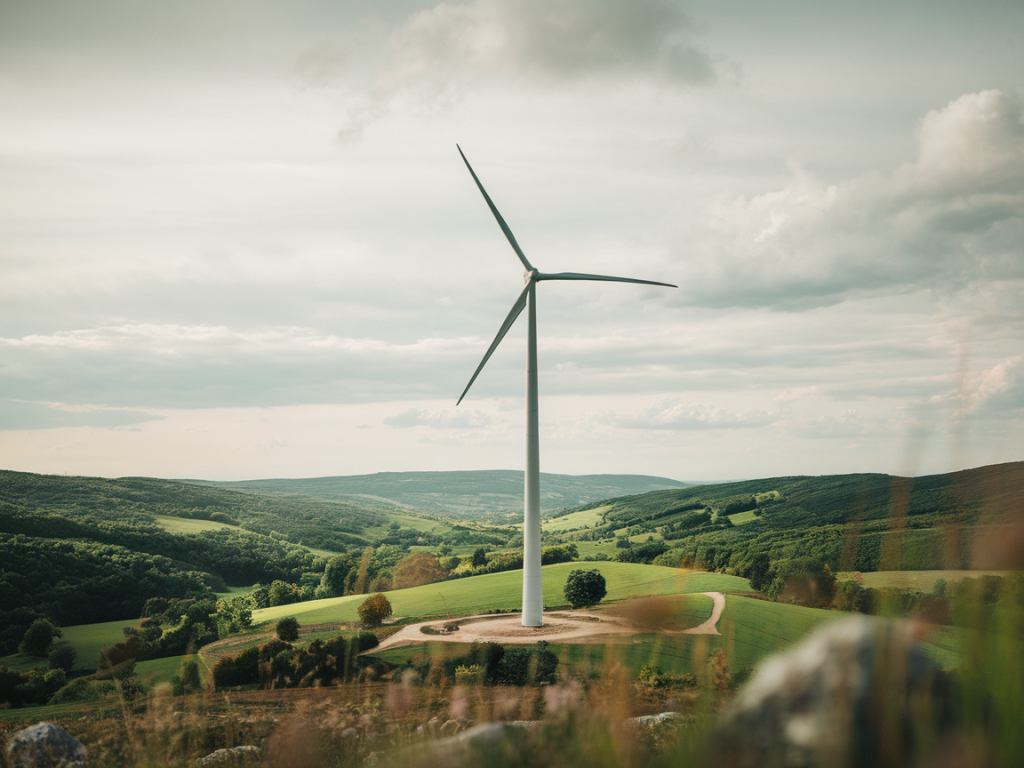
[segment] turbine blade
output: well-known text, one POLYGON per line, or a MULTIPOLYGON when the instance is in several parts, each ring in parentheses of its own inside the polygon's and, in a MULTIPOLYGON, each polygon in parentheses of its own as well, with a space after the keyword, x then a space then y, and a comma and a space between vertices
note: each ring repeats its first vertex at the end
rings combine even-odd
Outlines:
POLYGON ((494 204, 467 160, 460 147, 457 145, 458 151, 490 209, 519 259, 527 271, 533 271, 533 267, 525 256, 508 226, 494 204))
POLYGON ((597 275, 580 273, 557 273, 551 274, 541 273, 537 273, 535 279, 539 281, 546 280, 575 280, 606 281, 654 285, 677 288, 678 286, 661 282, 621 277, 597 275))
POLYGON ((508 331, 521 313, 525 306, 531 284, 528 283, 514 304, 497 334, 456 404, 460 404, 488 360, 508 331))

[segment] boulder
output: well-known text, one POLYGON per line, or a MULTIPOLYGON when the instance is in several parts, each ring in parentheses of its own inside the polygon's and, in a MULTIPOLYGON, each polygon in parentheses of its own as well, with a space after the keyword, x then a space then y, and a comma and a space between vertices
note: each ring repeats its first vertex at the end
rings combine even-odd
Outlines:
POLYGON ((87 759, 87 752, 85 747, 63 728, 52 723, 42 722, 17 732, 12 736, 7 749, 7 764, 13 768, 85 768, 87 759))
POLYGON ((914 639, 911 622, 894 622, 860 616, 829 623, 791 650, 767 659, 721 717, 712 743, 715 763, 733 768, 783 766, 790 768, 827 765, 833 768, 860 766, 900 766, 918 764, 924 745, 920 737, 948 733, 953 721, 948 679, 914 639))
POLYGON ((261 751, 259 747, 250 745, 238 746, 238 747, 220 749, 194 761, 195 768, 213 768, 248 765, 255 764, 261 758, 261 751))

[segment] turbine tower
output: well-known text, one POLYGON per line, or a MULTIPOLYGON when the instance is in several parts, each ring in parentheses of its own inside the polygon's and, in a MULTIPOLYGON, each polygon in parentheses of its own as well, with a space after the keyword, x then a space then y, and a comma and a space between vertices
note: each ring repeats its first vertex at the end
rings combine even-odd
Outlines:
POLYGON ((458 144, 458 151, 492 213, 524 268, 525 287, 517 299, 459 399, 457 405, 462 401, 484 366, 524 308, 528 305, 526 452, 524 507, 524 546, 522 626, 537 627, 542 626, 543 606, 541 560, 541 537, 540 514, 537 352, 536 313, 536 283, 549 280, 575 280, 619 282, 676 287, 666 283, 629 278, 577 273, 542 273, 531 264, 524 254, 511 231, 484 188, 458 144))

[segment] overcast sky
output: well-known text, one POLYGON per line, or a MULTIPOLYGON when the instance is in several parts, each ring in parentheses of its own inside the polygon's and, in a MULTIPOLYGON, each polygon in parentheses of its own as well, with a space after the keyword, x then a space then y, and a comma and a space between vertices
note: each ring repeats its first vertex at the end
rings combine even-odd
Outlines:
POLYGON ((436 2, 0 0, 0 468, 49 473, 230 479, 360 474, 381 471, 522 468, 524 459, 525 318, 512 330, 459 408, 455 402, 522 287, 522 269, 457 154, 458 141, 531 261, 540 269, 623 275, 678 284, 678 289, 603 283, 544 283, 539 286, 541 466, 547 473, 650 473, 688 481, 866 471, 922 475, 1024 458, 1024 7, 1023 3, 602 0, 480 0, 436 2))

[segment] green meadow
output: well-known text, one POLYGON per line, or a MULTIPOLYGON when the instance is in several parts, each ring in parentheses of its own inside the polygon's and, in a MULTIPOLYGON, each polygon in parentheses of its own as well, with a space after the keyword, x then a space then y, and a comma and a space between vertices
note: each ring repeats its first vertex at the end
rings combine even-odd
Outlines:
MULTIPOLYGON (((1009 576, 1010 571, 983 570, 920 570, 916 571, 888 571, 866 572, 859 574, 864 587, 869 588, 895 587, 929 593, 933 590, 935 582, 942 579, 949 583, 966 578, 977 578, 984 575, 1009 576)), ((858 574, 854 572, 841 572, 836 575, 838 580, 856 579, 858 574)))
POLYGON ((542 532, 563 532, 598 525, 603 521, 602 513, 610 507, 604 506, 573 512, 564 516, 542 520, 542 532))
MULTIPOLYGON (((657 566, 609 562, 574 562, 544 566, 544 601, 547 606, 566 605, 563 589, 570 570, 597 568, 606 579, 608 593, 605 601, 611 601, 645 595, 676 594, 713 591, 751 591, 746 579, 720 574, 681 570, 657 566)), ((522 596, 522 572, 517 570, 431 584, 387 593, 396 617, 457 616, 497 610, 510 611, 520 609, 522 596)), ((267 608, 252 612, 254 624, 276 621, 285 616, 295 616, 301 624, 313 624, 357 621, 356 609, 366 596, 356 595, 267 608)))
POLYGON ((170 533, 179 534, 190 534, 223 529, 239 529, 237 526, 210 520, 196 519, 163 515, 153 515, 156 523, 170 533))
POLYGON ((71 626, 62 628, 63 638, 75 648, 76 654, 75 669, 94 670, 98 666, 100 653, 103 648, 118 642, 124 639, 123 628, 138 625, 140 619, 128 619, 101 623, 71 626))
POLYGON ((742 512, 728 515, 729 520, 735 525, 741 525, 755 521, 759 518, 752 510, 742 512))

